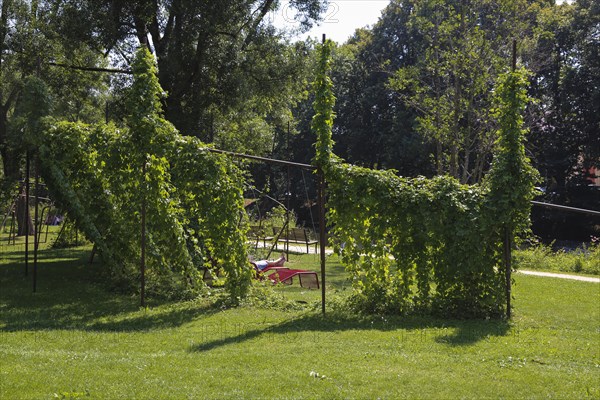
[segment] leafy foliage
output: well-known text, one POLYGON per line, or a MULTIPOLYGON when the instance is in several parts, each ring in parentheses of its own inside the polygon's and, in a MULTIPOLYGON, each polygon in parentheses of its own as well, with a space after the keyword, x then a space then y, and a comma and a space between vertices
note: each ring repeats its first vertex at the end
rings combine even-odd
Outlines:
MULTIPOLYGON (((493 113, 493 88, 509 57, 512 38, 518 38, 519 59, 533 73, 529 94, 537 100, 528 107, 525 123, 531 131, 526 149, 535 166, 541 171, 550 193, 561 191, 567 185, 587 185, 590 168, 600 162, 598 126, 599 90, 597 22, 600 10, 596 1, 561 2, 557 4, 544 0, 461 1, 451 0, 393 0, 384 10, 380 19, 372 29, 361 29, 346 43, 334 50, 331 76, 335 86, 337 120, 333 130, 336 153, 354 165, 395 169, 405 176, 431 175, 447 173, 456 177, 463 183, 480 183, 490 167, 498 122, 493 113)), ((566 199, 545 198, 558 203, 586 207, 575 202, 584 196, 570 195, 566 199)))
POLYGON ((28 76, 24 81, 21 95, 17 103, 12 123, 14 129, 19 131, 20 135, 13 140, 21 142, 19 147, 26 148, 28 143, 34 143, 34 138, 39 135, 41 129, 42 119, 50 114, 51 102, 49 91, 47 86, 43 80, 33 76, 28 76))
MULTIPOLYGON (((208 143, 215 143, 220 148, 236 151, 265 153, 278 128, 285 128, 289 117, 289 108, 302 97, 306 81, 303 77, 307 50, 303 43, 289 44, 284 34, 274 27, 269 17, 282 6, 282 2, 272 0, 190 1, 116 2, 112 0, 78 0, 66 2, 50 0, 51 25, 68 41, 85 42, 92 48, 110 55, 125 68, 129 68, 133 49, 138 45, 148 46, 156 55, 161 86, 171 95, 165 101, 165 116, 182 134, 196 136, 208 143)), ((296 10, 306 29, 326 10, 325 2, 318 0, 296 0, 289 3, 290 10, 296 10)))
POLYGON ((410 8, 396 7, 391 3, 371 32, 366 29, 357 30, 354 36, 345 44, 333 49, 332 70, 331 77, 334 83, 334 91, 336 98, 336 123, 333 129, 333 137, 336 143, 335 152, 352 164, 377 168, 392 168, 407 176, 431 175, 434 169, 429 156, 431 146, 414 129, 415 112, 406 106, 396 90, 391 89, 389 83, 389 75, 401 66, 411 63, 414 52, 412 49, 416 42, 407 29, 410 8))
POLYGON ((317 67, 318 72, 313 83, 313 87, 315 94, 315 98, 313 103, 314 113, 311 127, 317 138, 316 145, 316 154, 313 163, 320 167, 327 167, 329 163, 333 149, 332 129, 335 116, 333 110, 335 103, 335 97, 333 93, 333 84, 330 77, 326 72, 330 70, 331 55, 334 44, 331 40, 328 40, 320 46, 319 57, 317 67))
POLYGON ((316 162, 325 172, 329 187, 329 220, 336 246, 346 267, 352 274, 354 291, 353 302, 357 309, 368 312, 387 313, 431 312, 464 317, 501 316, 506 301, 501 270, 502 228, 508 221, 512 226, 526 227, 528 219, 528 207, 535 175, 524 156, 521 112, 525 104, 524 86, 526 81, 522 72, 511 73, 498 85, 499 101, 498 113, 501 124, 495 168, 486 185, 476 186, 461 185, 454 177, 418 178, 413 179, 398 177, 394 171, 376 171, 342 163, 332 154, 331 125, 332 114, 324 108, 333 107, 330 83, 325 78, 328 72, 329 43, 322 46, 316 82, 314 130, 317 135, 316 162))
POLYGON ((524 15, 518 11, 520 0, 495 7, 485 1, 444 1, 434 0, 414 1, 399 1, 405 6, 411 5, 412 14, 407 18, 406 29, 419 39, 413 46, 413 51, 420 56, 404 63, 395 73, 389 83, 407 105, 417 113, 416 130, 436 147, 435 162, 438 176, 445 173, 455 177, 463 183, 478 183, 488 166, 494 141, 495 121, 490 114, 493 86, 502 65, 502 54, 506 52, 507 39, 498 35, 498 31, 505 32, 508 25, 518 32, 524 15))
POLYGON ((530 159, 526 156, 524 143, 526 131, 523 127, 523 117, 528 100, 526 89, 528 82, 526 69, 522 69, 502 75, 496 88, 496 100, 497 106, 495 113, 499 123, 499 129, 492 166, 489 173, 485 179, 484 185, 488 186, 490 191, 487 199, 490 209, 499 223, 521 232, 529 228, 530 201, 534 198, 534 185, 539 179, 539 173, 531 166, 530 159))
POLYGON ((44 176, 55 197, 77 222, 78 226, 95 245, 108 265, 107 275, 130 290, 136 285, 139 275, 141 209, 144 202, 147 212, 147 277, 148 291, 172 297, 188 297, 198 293, 204 287, 201 268, 223 269, 227 276, 226 286, 232 298, 237 299, 245 294, 252 274, 245 253, 243 227, 239 225, 239 216, 243 208, 240 174, 224 156, 209 153, 198 139, 182 138, 171 125, 162 118, 160 100, 163 93, 157 79, 153 58, 146 49, 140 49, 134 64, 135 79, 129 95, 127 128, 121 130, 109 125, 88 126, 80 123, 57 122, 52 124, 46 135, 41 138, 40 154, 44 167, 44 176))
MULTIPOLYGON (((540 171, 550 192, 566 192, 575 186, 587 186, 590 168, 600 166, 600 115, 598 111, 600 107, 600 36, 598 32, 600 17, 600 7, 597 1, 581 0, 541 10, 538 17, 539 23, 535 30, 535 45, 528 58, 528 67, 534 71, 530 95, 538 100, 531 109, 527 124, 531 127, 530 148, 534 162, 540 171)), ((571 204, 585 208, 586 204, 577 204, 578 197, 584 202, 586 195, 559 200, 563 204, 571 204)))
MULTIPOLYGON (((96 52, 89 49, 80 41, 67 41, 54 30, 50 20, 49 5, 47 1, 8 0, 1 3, 0 22, 0 155, 6 180, 15 181, 22 177, 21 170, 24 159, 24 153, 22 131, 26 121, 22 118, 24 109, 35 102, 52 100, 51 112, 54 117, 93 122, 104 119, 103 101, 107 89, 105 77, 95 73, 63 68, 56 65, 66 63, 80 65, 103 66, 106 60, 96 52), (25 99, 30 91, 33 78, 44 82, 45 86, 43 96, 25 99)), ((51 110, 47 105, 35 111, 39 114, 51 110)))

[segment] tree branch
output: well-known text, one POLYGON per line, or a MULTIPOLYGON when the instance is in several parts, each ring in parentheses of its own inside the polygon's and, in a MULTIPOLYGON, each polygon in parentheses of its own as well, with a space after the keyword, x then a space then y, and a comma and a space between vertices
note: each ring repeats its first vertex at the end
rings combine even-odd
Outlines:
POLYGON ((252 27, 245 39, 242 49, 243 50, 250 44, 254 37, 259 25, 269 11, 274 1, 275 0, 266 0, 263 5, 261 9, 260 15, 253 21, 252 27))
POLYGON ((128 70, 116 69, 105 68, 93 67, 85 67, 65 64, 52 62, 47 63, 52 66, 77 70, 92 72, 113 73, 132 74, 132 71, 128 70))

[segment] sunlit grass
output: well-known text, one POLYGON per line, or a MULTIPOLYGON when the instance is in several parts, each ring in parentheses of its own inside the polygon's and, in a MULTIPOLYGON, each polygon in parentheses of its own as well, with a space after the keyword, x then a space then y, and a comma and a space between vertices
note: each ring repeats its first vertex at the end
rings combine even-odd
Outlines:
MULTIPOLYGON (((39 268, 38 293, 31 292, 31 276, 25 277, 17 257, 0 257, 0 399, 96 398, 101 399, 268 398, 600 398, 600 288, 599 284, 517 275, 514 290, 515 318, 509 323, 502 321, 465 321, 419 317, 361 317, 330 309, 324 317, 319 312, 320 291, 291 287, 276 288, 279 293, 302 307, 288 311, 251 306, 228 309, 219 303, 202 300, 167 304, 152 299, 149 308, 140 308, 138 297, 118 295, 96 282, 95 276, 100 265, 88 266, 89 246, 45 254, 39 268)), ((328 298, 345 295, 348 284, 345 273, 334 255, 327 258, 328 298)), ((293 256, 287 265, 319 271, 319 258, 312 255, 293 256)))

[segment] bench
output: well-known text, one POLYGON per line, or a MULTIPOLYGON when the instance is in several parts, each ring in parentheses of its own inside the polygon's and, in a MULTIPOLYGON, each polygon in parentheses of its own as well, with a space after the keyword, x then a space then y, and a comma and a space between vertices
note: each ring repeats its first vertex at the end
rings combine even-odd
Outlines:
POLYGON ((250 224, 248 234, 248 238, 255 242, 255 249, 258 248, 259 241, 263 241, 263 247, 266 247, 266 241, 272 241, 273 237, 266 235, 266 228, 261 226, 251 225, 250 224))
POLYGON ((277 240, 283 242, 287 244, 291 243, 296 244, 306 245, 306 250, 307 254, 310 253, 310 246, 313 245, 315 246, 315 253, 317 253, 318 245, 318 241, 310 238, 309 230, 302 228, 294 228, 284 229, 277 227, 273 227, 273 233, 277 240))

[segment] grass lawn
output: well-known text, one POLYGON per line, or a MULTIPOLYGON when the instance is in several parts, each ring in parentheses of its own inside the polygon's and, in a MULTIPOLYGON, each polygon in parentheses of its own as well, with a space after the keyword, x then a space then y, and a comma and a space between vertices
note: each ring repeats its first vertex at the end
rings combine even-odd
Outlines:
MULTIPOLYGON (((0 399, 96 398, 101 399, 294 398, 563 398, 600 398, 600 284, 518 275, 514 289, 515 318, 509 323, 501 321, 460 321, 448 319, 383 317, 363 318, 334 311, 323 317, 316 308, 321 292, 292 287, 276 289, 291 301, 303 305, 303 309, 287 311, 251 306, 223 310, 202 300, 167 304, 153 304, 145 309, 138 308, 138 298, 114 294, 93 281, 95 267, 86 266, 89 246, 75 249, 45 252, 39 264, 37 294, 31 291, 31 275, 25 278, 19 252, 4 251, 0 256, 0 399)), ((329 297, 343 296, 348 286, 343 270, 334 257, 329 258, 328 269, 329 297)), ((292 256, 291 266, 319 270, 316 256, 292 256)))

